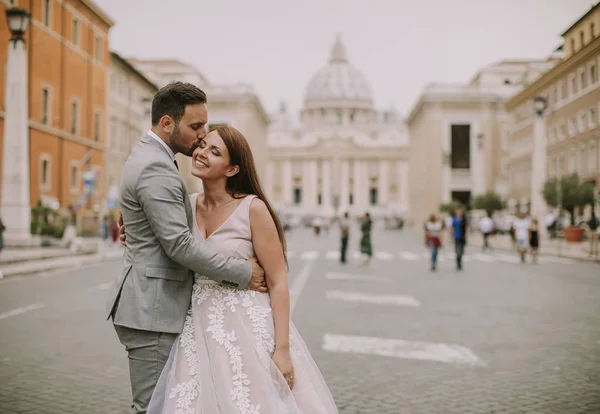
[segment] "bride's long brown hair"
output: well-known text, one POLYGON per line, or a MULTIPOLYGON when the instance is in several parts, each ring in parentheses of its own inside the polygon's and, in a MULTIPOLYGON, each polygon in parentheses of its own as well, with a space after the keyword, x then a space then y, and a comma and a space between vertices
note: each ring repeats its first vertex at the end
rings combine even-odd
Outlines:
POLYGON ((280 220, 268 201, 261 186, 256 169, 251 149, 246 139, 241 132, 232 127, 224 125, 219 125, 213 128, 212 127, 210 132, 216 131, 223 141, 229 153, 230 159, 230 164, 239 166, 239 172, 235 175, 228 178, 226 185, 227 190, 230 195, 235 198, 241 198, 247 195, 255 195, 265 203, 275 223, 282 248, 286 265, 287 267, 287 252, 285 236, 280 220))

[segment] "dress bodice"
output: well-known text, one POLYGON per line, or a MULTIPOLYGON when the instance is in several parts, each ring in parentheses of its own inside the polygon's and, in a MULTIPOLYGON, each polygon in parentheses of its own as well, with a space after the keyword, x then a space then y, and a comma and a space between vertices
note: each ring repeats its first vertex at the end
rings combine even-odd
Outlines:
POLYGON ((210 250, 228 255, 234 257, 244 259, 248 259, 254 256, 250 223, 250 206, 252 199, 257 196, 252 195, 246 196, 236 208, 232 214, 206 239, 200 232, 198 227, 196 210, 198 193, 194 193, 190 197, 193 213, 193 228, 192 233, 195 238, 207 246, 210 250))

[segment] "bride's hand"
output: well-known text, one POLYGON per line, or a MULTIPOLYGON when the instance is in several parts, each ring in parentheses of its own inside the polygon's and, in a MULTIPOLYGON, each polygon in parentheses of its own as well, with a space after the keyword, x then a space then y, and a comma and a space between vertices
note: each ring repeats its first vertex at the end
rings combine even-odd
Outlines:
POLYGON ((292 389, 295 381, 294 376, 294 370, 289 350, 276 350, 273 355, 272 358, 274 362, 282 374, 288 384, 289 388, 292 389))

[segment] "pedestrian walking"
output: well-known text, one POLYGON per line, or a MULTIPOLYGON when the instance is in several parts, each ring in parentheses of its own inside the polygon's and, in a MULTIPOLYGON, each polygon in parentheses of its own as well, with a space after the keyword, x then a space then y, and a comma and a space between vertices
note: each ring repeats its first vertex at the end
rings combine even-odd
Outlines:
POLYGON ((4 244, 3 234, 6 229, 1 218, 0 219, 0 252, 3 250, 4 244))
POLYGON ((491 249, 489 242, 489 238, 491 235, 494 228, 494 223, 492 219, 487 215, 481 219, 479 223, 479 229, 483 236, 483 243, 482 250, 487 250, 491 249))
POLYGON ((589 252, 590 257, 598 256, 598 237, 597 230, 599 226, 599 221, 595 214, 595 213, 592 209, 591 217, 588 223, 589 230, 588 232, 588 236, 590 243, 590 254, 589 252))
POLYGON ((437 218, 435 214, 431 214, 429 219, 425 225, 425 235, 426 245, 430 250, 431 255, 430 257, 431 271, 435 271, 437 267, 438 252, 442 245, 442 233, 444 226, 443 222, 437 218))
POLYGON ((364 216, 362 220, 361 229, 362 234, 360 244, 360 250, 361 254, 365 255, 365 261, 362 265, 369 265, 371 259, 373 254, 372 250, 371 233, 372 225, 372 221, 369 213, 367 212, 364 216))
POLYGON ((456 263, 457 270, 462 270, 462 260, 467 240, 468 229, 468 225, 466 217, 464 215, 464 211, 460 208, 458 208, 452 221, 453 236, 455 245, 456 263))
POLYGON ((349 215, 346 211, 343 216, 340 220, 340 230, 341 242, 340 261, 343 265, 347 262, 346 258, 346 254, 348 245, 349 238, 350 226, 349 215))
POLYGON ((539 234, 538 219, 533 218, 530 225, 529 230, 529 241, 530 251, 532 258, 532 263, 538 263, 539 238, 539 234))
POLYGON ((529 241, 529 235, 530 221, 526 218, 525 214, 521 213, 519 218, 514 222, 515 234, 517 249, 521 259, 521 263, 525 263, 526 259, 526 255, 528 247, 529 241))

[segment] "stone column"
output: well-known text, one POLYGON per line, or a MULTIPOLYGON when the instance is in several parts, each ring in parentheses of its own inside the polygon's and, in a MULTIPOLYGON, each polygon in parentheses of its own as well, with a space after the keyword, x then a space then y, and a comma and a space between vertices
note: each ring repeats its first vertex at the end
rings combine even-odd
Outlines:
POLYGON ((386 160, 379 160, 378 185, 378 203, 380 206, 384 206, 388 204, 389 198, 389 162, 386 160))
POLYGON ((363 201, 363 197, 362 193, 363 187, 362 165, 362 161, 355 159, 353 163, 353 203, 354 201, 353 209, 358 211, 358 209, 362 208, 363 201))
POLYGON ((544 217, 547 211, 547 207, 542 195, 542 190, 547 177, 547 152, 546 129, 545 119, 542 113, 541 117, 536 115, 534 126, 534 130, 532 156, 531 185, 530 191, 531 209, 531 216, 537 218, 539 225, 540 237, 546 233, 546 228, 544 224, 544 217))
POLYGON ((341 165, 340 184, 339 182, 340 188, 340 207, 339 205, 340 211, 337 213, 342 213, 346 211, 348 206, 349 192, 349 160, 341 160, 341 165))
POLYGON ((486 192, 485 154, 484 150, 486 145, 492 145, 490 137, 486 137, 480 129, 480 125, 475 124, 471 130, 471 137, 470 141, 471 149, 471 169, 470 173, 473 186, 473 196, 481 195, 486 192), (482 134, 481 138, 477 137, 482 134))
MULTIPOLYGON (((444 133, 442 139, 442 170, 441 179, 442 183, 441 188, 442 193, 440 198, 442 203, 449 203, 451 200, 451 182, 452 178, 451 155, 451 128, 450 124, 446 124, 444 133)), ((400 203, 402 203, 401 196, 400 199, 400 203)))
POLYGON ((28 109, 28 76, 27 55, 24 41, 16 41, 0 47, 8 47, 8 53, 6 69, 5 111, 4 124, 2 186, 1 213, 2 220, 6 228, 4 235, 9 243, 27 244, 31 237, 31 229, 30 176, 28 109))
POLYGON ((268 199, 272 202, 274 202, 274 179, 275 181, 274 172, 274 163, 270 161, 266 163, 265 176, 265 186, 264 190, 268 199))
POLYGON ((290 159, 285 159, 283 162, 283 181, 282 185, 283 197, 283 202, 285 206, 290 206, 293 202, 293 191, 292 184, 293 186, 292 168, 292 164, 290 159))
POLYGON ((310 190, 309 206, 314 209, 317 205, 318 199, 318 166, 316 160, 312 160, 308 162, 309 170, 309 188, 310 190))
POLYGON ((322 203, 326 210, 330 209, 332 205, 331 192, 331 162, 328 160, 324 160, 322 163, 322 203))
POLYGON ((302 164, 302 205, 304 209, 309 208, 310 204, 311 183, 310 182, 311 178, 310 165, 309 161, 303 159, 302 164))
POLYGON ((399 184, 399 204, 404 211, 408 210, 409 193, 409 189, 408 187, 409 183, 408 176, 408 163, 405 161, 398 161, 396 165, 397 174, 397 181, 399 184))

